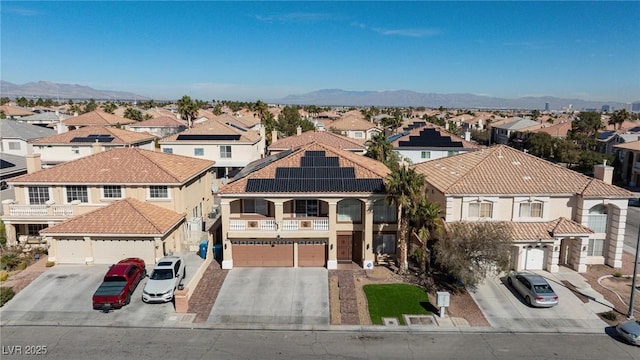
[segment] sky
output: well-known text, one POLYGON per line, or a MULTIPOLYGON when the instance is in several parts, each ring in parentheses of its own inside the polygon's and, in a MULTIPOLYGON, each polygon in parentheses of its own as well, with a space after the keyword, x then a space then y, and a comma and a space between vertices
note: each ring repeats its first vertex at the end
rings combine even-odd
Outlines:
POLYGON ((123 1, 58 2, 1 1, 0 6, 0 79, 17 84, 38 81, 85 85, 100 90, 128 91, 155 99, 176 99, 186 95, 203 100, 231 100, 250 101, 272 99, 324 89, 359 91, 408 90, 426 93, 466 93, 507 98, 530 96, 551 96, 589 100, 631 102, 640 100, 640 2, 511 1, 505 2, 381 2, 305 2, 123 1))

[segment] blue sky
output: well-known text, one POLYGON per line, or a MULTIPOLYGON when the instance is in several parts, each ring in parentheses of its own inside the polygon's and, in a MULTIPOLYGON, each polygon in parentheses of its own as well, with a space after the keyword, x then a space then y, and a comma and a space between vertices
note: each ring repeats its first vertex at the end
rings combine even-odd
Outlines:
POLYGON ((232 2, 119 2, 115 1, 67 2, 15 2, 2 0, 1 6, 1 79, 19 84, 38 80, 85 85, 98 89, 129 91, 156 99, 174 99, 186 94, 198 99, 241 100, 273 99, 322 89, 365 90, 408 90, 430 93, 465 93, 511 98, 526 96, 553 96, 591 100, 630 102, 640 100, 640 2, 232 2))

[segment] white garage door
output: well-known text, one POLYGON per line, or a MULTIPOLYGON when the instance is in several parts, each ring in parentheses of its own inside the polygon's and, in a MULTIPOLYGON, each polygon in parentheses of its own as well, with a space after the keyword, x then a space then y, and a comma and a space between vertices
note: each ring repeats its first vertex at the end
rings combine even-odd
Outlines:
POLYGON ((542 270, 544 263, 544 251, 541 249, 531 248, 533 249, 527 249, 525 255, 525 270, 542 270))
POLYGON ((92 246, 95 264, 112 264, 129 257, 135 257, 142 258, 147 265, 153 265, 155 262, 155 248, 153 240, 92 240, 92 246))
POLYGON ((84 240, 56 240, 56 248, 57 262, 61 264, 85 264, 87 255, 87 248, 86 244, 84 240))

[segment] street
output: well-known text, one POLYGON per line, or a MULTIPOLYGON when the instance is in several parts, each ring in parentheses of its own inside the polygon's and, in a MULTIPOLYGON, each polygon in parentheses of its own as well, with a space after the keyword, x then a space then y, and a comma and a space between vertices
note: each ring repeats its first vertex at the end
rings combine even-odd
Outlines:
POLYGON ((637 242, 638 230, 640 226, 640 207, 629 206, 628 211, 625 232, 624 247, 624 251, 635 255, 635 249, 637 242))
POLYGON ((56 359, 244 359, 409 359, 583 359, 640 359, 640 349, 626 344, 609 335, 614 333, 612 328, 603 329, 602 334, 540 334, 524 333, 520 334, 491 332, 481 333, 412 332, 309 331, 227 330, 160 328, 74 327, 52 326, 6 326, 1 328, 1 359, 25 358, 25 351, 33 352, 38 350, 47 354, 32 357, 56 359))

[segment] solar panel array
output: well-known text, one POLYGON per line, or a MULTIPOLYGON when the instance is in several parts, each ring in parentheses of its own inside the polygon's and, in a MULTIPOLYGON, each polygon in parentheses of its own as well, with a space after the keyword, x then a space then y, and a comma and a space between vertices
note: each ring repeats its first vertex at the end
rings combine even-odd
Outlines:
POLYGON ((105 143, 112 142, 115 138, 111 135, 89 134, 91 135, 89 135, 85 137, 75 137, 70 140, 70 142, 75 143, 87 143, 85 142, 92 143, 98 142, 101 143, 105 143))
POLYGON ((242 135, 236 134, 179 134, 176 140, 233 140, 239 140, 242 135))
POLYGON ((245 191, 251 193, 286 193, 309 192, 385 192, 384 184, 382 178, 364 179, 356 179, 354 167, 340 167, 338 157, 326 157, 325 151, 306 151, 301 159, 300 167, 276 167, 275 178, 248 179, 245 191))
POLYGON ((447 148, 454 147, 463 147, 462 141, 453 141, 449 135, 443 135, 435 129, 431 128, 427 128, 422 130, 421 130, 418 136, 410 136, 408 141, 400 141, 399 144, 400 147, 443 147, 447 148))

